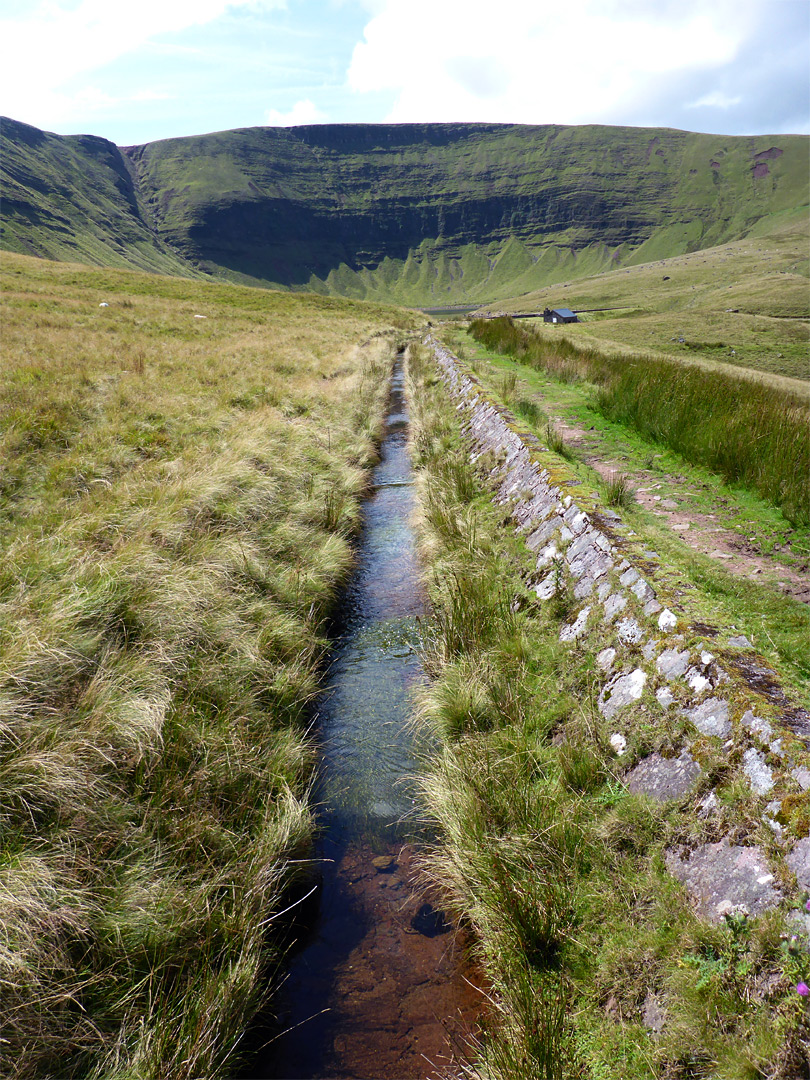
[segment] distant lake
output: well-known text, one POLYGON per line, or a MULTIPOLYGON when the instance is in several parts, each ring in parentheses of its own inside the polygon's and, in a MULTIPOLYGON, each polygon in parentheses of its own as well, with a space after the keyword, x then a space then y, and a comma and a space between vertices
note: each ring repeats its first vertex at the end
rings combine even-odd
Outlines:
POLYGON ((427 315, 445 318, 463 317, 482 306, 480 303, 475 305, 463 306, 438 307, 432 308, 424 307, 416 309, 427 315))

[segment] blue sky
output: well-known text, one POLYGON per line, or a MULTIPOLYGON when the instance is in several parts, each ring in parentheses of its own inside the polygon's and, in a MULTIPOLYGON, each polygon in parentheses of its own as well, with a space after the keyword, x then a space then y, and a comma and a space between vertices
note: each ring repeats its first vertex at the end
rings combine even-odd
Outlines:
POLYGON ((810 1, 804 0, 518 0, 229 0, 0 0, 0 113, 61 134, 89 132, 125 145, 166 137, 263 124, 477 120, 528 123, 595 123, 666 126, 729 134, 809 132, 810 1))

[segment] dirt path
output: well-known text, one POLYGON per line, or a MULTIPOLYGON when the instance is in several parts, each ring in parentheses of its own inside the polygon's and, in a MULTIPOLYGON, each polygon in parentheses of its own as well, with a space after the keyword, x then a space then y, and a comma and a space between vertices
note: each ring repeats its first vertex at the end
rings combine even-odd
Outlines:
POLYGON ((806 559, 793 555, 789 544, 777 545, 772 554, 763 550, 761 541, 752 528, 748 534, 732 525, 732 520, 739 517, 739 509, 699 480, 668 472, 638 468, 626 460, 618 461, 605 446, 598 430, 581 426, 555 414, 554 424, 569 446, 576 450, 580 458, 607 480, 612 474, 625 476, 637 502, 680 536, 686 544, 720 563, 731 573, 763 583, 767 583, 802 602, 810 604, 810 565, 806 559), (713 512, 702 510, 698 504, 707 499, 713 499, 713 512))

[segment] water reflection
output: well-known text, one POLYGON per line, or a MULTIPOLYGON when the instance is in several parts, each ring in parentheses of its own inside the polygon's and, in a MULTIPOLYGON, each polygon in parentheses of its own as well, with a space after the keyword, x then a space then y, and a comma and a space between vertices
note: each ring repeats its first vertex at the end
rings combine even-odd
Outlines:
POLYGON ((425 609, 410 520, 414 511, 402 358, 394 368, 386 433, 366 512, 356 573, 346 599, 343 627, 317 716, 322 765, 316 796, 323 809, 324 830, 316 853, 323 867, 319 911, 310 939, 293 961, 283 997, 280 1024, 290 1030, 258 1056, 252 1078, 375 1080, 436 1077, 452 1060, 452 1043, 460 1044, 481 1002, 466 968, 462 977, 458 941, 442 918, 424 918, 425 897, 415 891, 410 840, 414 835, 412 777, 420 749, 409 721, 414 683, 424 677, 418 657, 419 617, 425 609))
POLYGON ((319 709, 323 767, 319 796, 326 809, 328 828, 356 839, 384 828, 386 841, 402 831, 402 819, 411 813, 414 801, 406 779, 417 770, 415 736, 407 723, 412 704, 412 686, 423 675, 417 654, 420 615, 425 610, 410 520, 413 511, 412 472, 407 448, 408 415, 404 397, 402 360, 398 360, 392 379, 390 405, 380 461, 373 473, 373 493, 365 505, 365 524, 355 574, 345 602, 344 628, 330 673, 328 688, 319 709))

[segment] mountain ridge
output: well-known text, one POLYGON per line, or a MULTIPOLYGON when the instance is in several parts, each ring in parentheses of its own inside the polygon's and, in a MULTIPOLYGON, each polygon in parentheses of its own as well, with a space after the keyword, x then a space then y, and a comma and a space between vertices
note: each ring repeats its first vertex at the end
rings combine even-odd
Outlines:
POLYGON ((243 128, 122 147, 93 136, 56 136, 14 121, 3 120, 4 218, 1 246, 26 253, 195 275, 201 273, 244 283, 414 304, 492 301, 561 280, 682 253, 743 237, 763 219, 807 206, 807 136, 718 136, 661 128, 488 124, 307 125, 295 128, 243 128))

